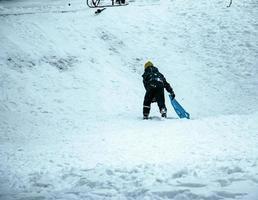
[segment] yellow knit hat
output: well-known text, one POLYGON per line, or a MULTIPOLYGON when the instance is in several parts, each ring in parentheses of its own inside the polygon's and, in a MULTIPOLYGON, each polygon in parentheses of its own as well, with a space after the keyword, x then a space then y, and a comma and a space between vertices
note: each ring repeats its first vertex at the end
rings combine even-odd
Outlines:
POLYGON ((153 65, 154 64, 150 61, 147 61, 144 66, 145 69, 149 67, 152 67, 153 65))

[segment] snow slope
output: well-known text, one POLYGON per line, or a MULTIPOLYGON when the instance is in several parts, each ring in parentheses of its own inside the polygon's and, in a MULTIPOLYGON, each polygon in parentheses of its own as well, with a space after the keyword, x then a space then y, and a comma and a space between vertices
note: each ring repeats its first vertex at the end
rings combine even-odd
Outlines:
POLYGON ((93 10, 86 7, 85 2, 77 1, 43 1, 29 0, 27 1, 0 1, 0 134, 0 199, 211 199, 241 199, 254 200, 258 199, 258 92, 257 88, 258 82, 258 25, 256 12, 258 5, 256 1, 233 1, 232 7, 227 8, 228 2, 220 1, 167 1, 147 0, 131 1, 129 6, 118 8, 109 8, 99 15, 95 15, 93 10), (172 109, 166 96, 169 119, 160 120, 157 106, 153 105, 151 113, 153 120, 145 121, 141 120, 144 91, 141 77, 145 60, 151 60, 163 73, 174 88, 178 100, 191 114, 192 120, 179 120, 172 109))

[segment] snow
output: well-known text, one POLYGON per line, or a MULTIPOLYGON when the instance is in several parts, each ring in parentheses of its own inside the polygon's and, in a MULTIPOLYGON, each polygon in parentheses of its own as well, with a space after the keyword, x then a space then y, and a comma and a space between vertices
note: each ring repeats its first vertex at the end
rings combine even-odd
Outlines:
POLYGON ((0 1, 0 196, 1 200, 42 199, 120 199, 171 199, 180 200, 205 199, 209 200, 228 199, 258 200, 258 78, 258 24, 256 19, 257 1, 235 0, 229 9, 227 1, 155 0, 130 1, 129 6, 107 9, 97 16, 94 9, 89 9, 84 1, 38 0, 29 0, 9 1, 0 1), (142 104, 144 93, 142 82, 143 65, 148 59, 157 66, 174 88, 177 99, 191 115, 191 120, 179 120, 173 110, 166 94, 166 104, 168 108, 168 120, 161 119, 156 105, 152 105, 151 115, 153 120, 142 121, 142 104))

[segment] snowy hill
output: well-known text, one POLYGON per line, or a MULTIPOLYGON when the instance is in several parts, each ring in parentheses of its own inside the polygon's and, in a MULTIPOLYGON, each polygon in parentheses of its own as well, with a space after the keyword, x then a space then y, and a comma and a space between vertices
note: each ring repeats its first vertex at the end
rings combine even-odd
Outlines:
POLYGON ((175 199, 240 199, 255 200, 258 196, 258 78, 258 24, 256 18, 258 5, 256 1, 234 1, 231 7, 227 9, 228 1, 168 1, 148 0, 130 1, 129 6, 107 9, 97 16, 94 9, 87 8, 84 1, 49 1, 23 0, 21 1, 0 1, 0 180, 0 199, 175 199), (192 120, 179 120, 166 98, 169 120, 160 120, 157 106, 153 104, 151 114, 155 120, 141 121, 144 90, 142 83, 143 64, 148 60, 153 61, 173 87, 178 100, 191 114, 192 120))

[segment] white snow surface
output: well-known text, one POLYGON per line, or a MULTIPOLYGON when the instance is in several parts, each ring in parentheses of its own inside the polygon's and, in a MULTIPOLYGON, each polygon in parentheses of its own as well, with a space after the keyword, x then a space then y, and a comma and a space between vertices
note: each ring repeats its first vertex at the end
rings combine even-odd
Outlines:
POLYGON ((146 0, 130 1, 128 6, 107 9, 98 15, 93 14, 95 10, 87 7, 85 1, 49 0, 0 0, 0 200, 41 200, 56 199, 75 200, 79 199, 92 200, 113 199, 118 200, 150 200, 154 199, 197 200, 239 199, 244 200, 258 200, 258 20, 258 0, 233 0, 233 4, 228 8, 229 2, 220 0, 209 1, 205 0, 146 0), (161 119, 157 106, 153 103, 151 112, 152 120, 142 120, 142 104, 145 91, 142 82, 143 65, 149 59, 156 65, 173 87, 177 99, 191 115, 191 120, 179 120, 166 96, 166 105, 168 109, 168 119, 161 119))

